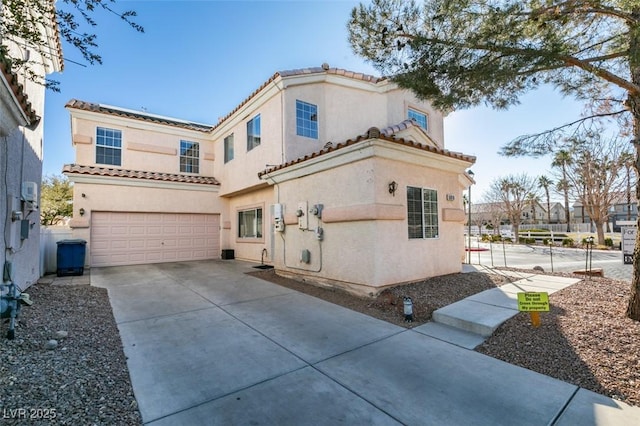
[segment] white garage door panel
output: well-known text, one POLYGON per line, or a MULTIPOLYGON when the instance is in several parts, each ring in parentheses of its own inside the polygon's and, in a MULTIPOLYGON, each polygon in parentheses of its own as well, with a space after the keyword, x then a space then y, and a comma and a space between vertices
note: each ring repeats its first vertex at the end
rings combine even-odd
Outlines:
POLYGON ((90 250, 92 266, 108 266, 166 262, 182 260, 199 260, 220 258, 219 239, 219 215, 159 213, 101 212, 93 212, 91 220, 91 237, 90 250))

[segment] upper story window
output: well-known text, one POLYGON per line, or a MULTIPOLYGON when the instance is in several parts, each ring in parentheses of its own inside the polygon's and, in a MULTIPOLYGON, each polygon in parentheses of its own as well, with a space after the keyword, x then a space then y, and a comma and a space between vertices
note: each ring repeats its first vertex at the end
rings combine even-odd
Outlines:
POLYGON ((317 106, 315 105, 298 100, 296 100, 296 129, 297 135, 311 138, 318 139, 318 123, 317 106))
POLYGON ((408 111, 408 118, 411 119, 415 120, 419 126, 426 130, 428 129, 428 118, 426 114, 418 111, 414 109, 409 108, 408 111))
POLYGON ((122 138, 121 131, 119 130, 98 127, 96 137, 96 164, 104 164, 120 166, 121 164, 122 138))
POLYGON ((224 138, 224 163, 226 163, 230 161, 234 158, 234 135, 232 134, 224 138))
POLYGON ((247 152, 260 145, 261 140, 261 122, 260 115, 256 116, 247 123, 247 152))
POLYGON ((180 172, 187 173, 199 173, 199 143, 181 140, 180 143, 180 172))
POLYGON ((238 238, 262 238, 262 208, 255 208, 251 209, 245 210, 238 212, 238 238))
POLYGON ((426 189, 415 187, 407 187, 407 206, 408 228, 408 235, 409 239, 415 239, 438 238, 438 213, 437 190, 426 189))

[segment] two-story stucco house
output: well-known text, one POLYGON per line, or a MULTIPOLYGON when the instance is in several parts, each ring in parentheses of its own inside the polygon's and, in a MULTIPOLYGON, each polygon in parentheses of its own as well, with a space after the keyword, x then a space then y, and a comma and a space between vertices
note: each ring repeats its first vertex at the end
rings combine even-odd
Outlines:
MULTIPOLYGON (((0 240, 1 261, 3 266, 3 283, 13 282, 19 289, 24 290, 40 278, 40 240, 39 199, 43 157, 44 111, 45 87, 39 80, 52 73, 61 71, 63 67, 60 40, 52 3, 50 15, 42 16, 36 29, 41 31, 41 44, 35 45, 0 34, 6 52, 0 52, 0 183, 0 223, 3 231, 0 240), (21 58, 27 60, 27 65, 11 68, 10 58, 21 58), (32 75, 26 72, 27 66, 32 75)), ((11 11, 0 8, 0 19, 12 19, 11 11)))
POLYGON ((271 264, 279 273, 293 275, 362 294, 373 294, 390 285, 460 271, 464 247, 462 192, 472 181, 465 171, 476 158, 444 150, 443 114, 386 79, 325 67, 278 72, 215 125, 205 125, 76 100, 68 102, 77 161, 63 169, 74 185, 74 218, 71 224, 77 237, 88 240, 89 267, 168 261, 228 257, 271 264))

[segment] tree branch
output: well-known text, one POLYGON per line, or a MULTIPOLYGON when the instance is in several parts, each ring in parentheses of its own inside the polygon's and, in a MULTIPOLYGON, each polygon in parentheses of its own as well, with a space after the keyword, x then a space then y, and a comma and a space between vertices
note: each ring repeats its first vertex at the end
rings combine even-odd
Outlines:
MULTIPOLYGON (((503 156, 510 157, 529 155, 538 156, 546 154, 549 152, 549 147, 534 146, 524 147, 525 142, 529 141, 534 144, 536 140, 560 131, 566 128, 581 124, 588 120, 613 116, 628 112, 626 109, 613 112, 593 114, 539 133, 521 136, 515 139, 505 146, 500 149, 499 154, 503 156)), ((547 141, 549 145, 554 142, 547 141)), ((543 139, 540 143, 544 143, 543 139)))

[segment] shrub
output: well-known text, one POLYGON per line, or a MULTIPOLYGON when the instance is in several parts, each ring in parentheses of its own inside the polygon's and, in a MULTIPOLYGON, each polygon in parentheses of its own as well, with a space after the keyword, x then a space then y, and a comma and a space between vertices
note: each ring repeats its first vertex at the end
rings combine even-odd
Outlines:
POLYGON ((502 239, 502 237, 498 234, 492 236, 492 242, 500 242, 502 239))
POLYGON ((574 245, 574 240, 571 238, 564 238, 562 241, 562 246, 565 247, 569 246, 570 247, 574 245))
POLYGON ((487 234, 482 234, 481 239, 481 241, 486 242, 490 241, 491 240, 491 236, 487 234))
MULTIPOLYGON (((581 243, 586 246, 588 243, 588 238, 590 237, 586 237, 582 239, 581 243)), ((594 238, 592 243, 593 245, 597 245, 597 242, 595 238, 594 238)))
POLYGON ((521 237, 519 237, 519 242, 522 244, 535 244, 535 238, 521 237))
POLYGON ((606 247, 613 247, 613 242, 612 238, 607 237, 604 242, 606 247))
POLYGON ((549 245, 550 239, 551 238, 544 238, 543 237, 542 244, 546 246, 547 245, 549 245))

